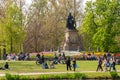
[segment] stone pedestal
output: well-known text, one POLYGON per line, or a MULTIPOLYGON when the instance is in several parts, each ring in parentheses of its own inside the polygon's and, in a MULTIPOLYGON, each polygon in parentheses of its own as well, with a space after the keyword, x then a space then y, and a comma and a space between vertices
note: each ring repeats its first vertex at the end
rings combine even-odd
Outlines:
POLYGON ((63 44, 63 50, 73 51, 77 51, 80 44, 78 32, 77 30, 66 30, 64 43, 63 44))

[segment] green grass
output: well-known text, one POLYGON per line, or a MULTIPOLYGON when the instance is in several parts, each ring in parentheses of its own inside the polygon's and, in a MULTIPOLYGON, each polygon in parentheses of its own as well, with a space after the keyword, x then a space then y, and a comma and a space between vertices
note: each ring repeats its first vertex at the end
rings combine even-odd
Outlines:
MULTIPOLYGON (((4 73, 8 72, 12 73, 17 72, 65 72, 66 70, 66 65, 64 64, 59 64, 55 65, 55 69, 42 69, 42 68, 41 64, 37 65, 36 66, 35 61, 7 61, 9 64, 10 70, 0 70, 0 73, 4 73)), ((76 72, 85 71, 96 71, 97 63, 97 61, 77 61, 78 67, 76 70, 76 72)), ((0 67, 3 67, 6 61, 0 61, 0 67)), ((116 68, 118 70, 120 70, 120 65, 117 65, 116 68)), ((48 63, 49 65, 49 62, 48 63)))
MULTIPOLYGON (((67 71, 66 69, 66 65, 64 64, 59 64, 55 65, 55 69, 42 69, 42 66, 41 65, 37 65, 36 66, 35 61, 7 61, 9 64, 10 70, 0 70, 0 73, 11 73, 9 74, 14 73, 22 73, 37 72, 70 72, 72 71, 67 71)), ((100 78, 104 77, 105 79, 105 77, 110 78, 115 76, 116 77, 114 74, 115 73, 105 72, 92 72, 94 73, 88 72, 81 72, 84 71, 96 71, 97 65, 97 61, 77 61, 78 67, 76 70, 76 73, 82 73, 86 75, 87 77, 92 78, 100 78)), ((3 67, 6 61, 0 61, 0 67, 3 67)), ((40 77, 40 75, 30 75, 32 76, 28 76, 33 78, 36 77, 40 77)), ((119 70, 120 70, 120 65, 116 65, 116 69, 119 70)), ((59 77, 59 74, 53 74, 56 75, 58 75, 55 77, 59 77)), ((120 76, 120 72, 118 72, 117 75, 120 76)), ((52 76, 54 75, 52 74, 48 74, 50 75, 48 76, 52 76)), ((50 63, 48 60, 48 64, 50 63)), ((0 78, 4 78, 2 77, 0 77, 0 78)), ((65 75, 67 74, 62 74, 65 75)), ((72 72, 74 72, 73 70, 72 72)), ((45 74, 44 75, 45 77, 45 74)))

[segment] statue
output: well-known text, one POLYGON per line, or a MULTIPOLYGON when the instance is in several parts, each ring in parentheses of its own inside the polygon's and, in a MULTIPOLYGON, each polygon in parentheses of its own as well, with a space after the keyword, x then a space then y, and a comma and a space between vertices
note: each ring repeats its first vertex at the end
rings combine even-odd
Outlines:
POLYGON ((76 30, 76 23, 74 18, 71 14, 70 12, 67 19, 67 23, 66 27, 71 30, 76 30))
POLYGON ((71 14, 70 12, 66 20, 66 28, 67 28, 65 32, 65 38, 63 42, 63 45, 60 47, 64 50, 62 51, 76 51, 76 50, 80 51, 81 49, 80 48, 81 46, 79 45, 81 45, 79 37, 80 39, 80 37, 78 33, 78 30, 76 28, 76 23, 75 19, 71 14))

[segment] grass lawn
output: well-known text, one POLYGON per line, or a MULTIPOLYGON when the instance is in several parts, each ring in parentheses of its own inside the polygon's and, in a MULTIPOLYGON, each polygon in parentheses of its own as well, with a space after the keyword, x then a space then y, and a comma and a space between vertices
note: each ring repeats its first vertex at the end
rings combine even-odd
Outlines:
MULTIPOLYGON (((41 65, 37 65, 36 66, 35 61, 7 61, 9 63, 10 69, 11 70, 0 70, 0 73, 11 73, 9 74, 14 73, 22 73, 37 72, 70 72, 72 71, 67 71, 66 69, 66 65, 64 64, 57 64, 55 65, 55 69, 42 69, 42 66, 41 65)), ((81 72, 85 74, 90 78, 100 77, 107 76, 105 77, 109 77, 112 75, 108 72, 92 72, 94 73, 88 72, 82 72, 85 71, 96 71, 97 63, 97 61, 77 61, 78 67, 76 70, 76 72, 81 72)), ((1 61, 0 62, 0 67, 4 67, 2 66, 4 65, 6 61, 1 61)), ((120 71, 120 65, 116 65, 116 69, 120 71)), ((30 75, 32 76, 30 77, 34 77, 38 76, 37 77, 41 75, 30 75)), ((120 76, 120 72, 118 72, 119 77, 120 76)), ((48 64, 50 63, 48 60, 48 64)), ((74 72, 73 70, 72 72, 74 72)), ((51 73, 50 75, 52 75, 51 73)))
MULTIPOLYGON (((10 70, 0 70, 0 73, 4 73, 8 72, 12 73, 17 72, 65 72, 66 70, 66 65, 64 64, 57 64, 55 65, 55 69, 42 69, 42 68, 41 64, 36 65, 35 62, 36 61, 7 61, 9 64, 10 70)), ((76 70, 76 72, 85 71, 96 71, 97 63, 97 61, 77 61, 78 67, 76 70)), ((0 61, 0 67, 3 67, 6 61, 0 61)), ((116 65, 116 69, 119 70, 120 70, 120 65, 116 65)), ((48 65, 50 63, 48 60, 48 65)))

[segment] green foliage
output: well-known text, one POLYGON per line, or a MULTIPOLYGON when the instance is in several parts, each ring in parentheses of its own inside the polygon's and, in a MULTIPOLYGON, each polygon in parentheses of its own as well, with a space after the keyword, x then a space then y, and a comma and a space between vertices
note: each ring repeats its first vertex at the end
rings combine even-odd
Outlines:
POLYGON ((10 52, 11 47, 12 45, 12 52, 19 52, 21 50, 21 46, 24 40, 25 34, 23 25, 24 17, 22 13, 22 12, 21 8, 16 5, 12 0, 9 0, 7 4, 6 3, 5 14, 4 12, 5 17, 2 17, 1 20, 3 21, 1 25, 0 26, 1 30, 2 28, 2 33, 1 37, 2 41, 1 39, 2 43, 4 41, 5 44, 8 52, 10 52))
POLYGON ((12 75, 8 73, 7 73, 5 77, 6 77, 7 80, 27 80, 32 79, 32 80, 36 79, 34 80, 38 79, 43 80, 56 79, 61 79, 59 80, 66 79, 73 79, 71 80, 78 79, 84 79, 88 77, 86 75, 82 73, 78 73, 70 74, 71 73, 64 74, 58 75, 60 74, 51 75, 53 74, 44 75, 40 75, 40 77, 38 78, 30 78, 23 76, 16 75, 12 75))
POLYGON ((113 79, 114 80, 119 79, 119 76, 117 72, 110 72, 111 77, 107 75, 110 73, 105 73, 107 72, 103 73, 96 73, 98 74, 94 73, 73 73, 59 74, 49 74, 34 76, 33 77, 27 76, 13 75, 12 75, 8 73, 7 73, 5 77, 6 77, 6 80, 52 80, 56 79, 63 80, 63 79, 68 80, 74 80, 78 79, 76 80, 87 79, 113 79), (92 77, 90 77, 91 74, 92 77))
POLYGON ((74 73, 75 77, 75 79, 84 79, 88 77, 84 74, 82 73, 74 73))
POLYGON ((8 73, 5 74, 7 75, 5 75, 7 80, 20 80, 20 76, 18 75, 12 75, 8 73))
POLYGON ((44 80, 48 80, 49 78, 49 74, 48 76, 44 75, 40 76, 40 78, 44 80))
POLYGON ((120 76, 116 73, 118 72, 110 72, 111 77, 114 79, 118 79, 119 77, 120 76))
POLYGON ((31 52, 43 51, 44 49, 49 50, 52 48, 57 51, 58 47, 63 46, 64 40, 64 36, 66 29, 66 17, 67 17, 69 12, 76 15, 76 21, 81 16, 80 5, 81 7, 82 0, 76 0, 76 6, 73 5, 74 1, 75 0, 56 0, 58 1, 50 0, 33 0, 33 1, 30 7, 29 12, 27 16, 27 24, 28 22, 26 29, 27 34, 24 45, 24 51, 26 52, 30 51, 31 52))
MULTIPOLYGON (((25 76, 13 75, 12 75, 8 73, 7 72, 5 76, 7 80, 29 80, 32 79, 25 76)), ((32 80, 34 80, 33 78, 32 80)), ((36 80, 36 79, 35 78, 35 80, 36 80)))
POLYGON ((113 52, 117 51, 116 49, 120 48, 120 46, 116 45, 118 44, 115 38, 116 36, 120 35, 120 23, 119 19, 120 21, 119 11, 120 7, 119 4, 120 4, 119 0, 97 0, 94 2, 90 1, 86 3, 87 7, 86 8, 84 20, 83 20, 81 29, 81 33, 83 37, 83 43, 87 50, 90 45, 94 51, 95 50, 96 50, 98 46, 99 46, 102 51, 104 51, 109 52, 107 51, 113 52))

